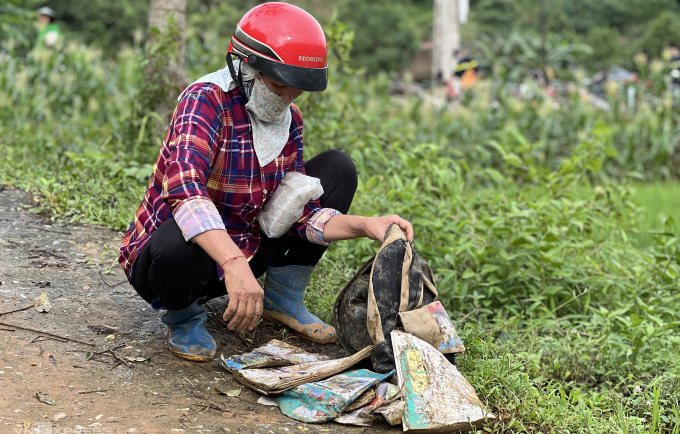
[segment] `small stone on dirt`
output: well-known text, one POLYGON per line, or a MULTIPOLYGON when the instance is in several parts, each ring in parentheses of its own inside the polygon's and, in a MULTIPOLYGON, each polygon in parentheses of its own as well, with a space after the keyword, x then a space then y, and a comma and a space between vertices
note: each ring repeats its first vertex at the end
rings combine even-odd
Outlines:
POLYGON ((61 412, 53 416, 53 419, 56 421, 58 421, 67 417, 67 414, 63 412, 61 412))

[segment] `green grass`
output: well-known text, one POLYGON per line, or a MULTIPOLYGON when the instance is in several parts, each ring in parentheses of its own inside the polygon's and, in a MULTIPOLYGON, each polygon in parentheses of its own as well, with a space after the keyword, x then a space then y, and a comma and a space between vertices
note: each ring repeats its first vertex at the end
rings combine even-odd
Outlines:
POLYGON ((669 230, 665 224, 670 217, 675 224, 675 231, 677 235, 677 225, 680 225, 680 182, 656 182, 652 183, 635 185, 632 189, 632 199, 636 204, 640 206, 640 221, 639 232, 635 234, 634 239, 637 246, 641 247, 646 247, 651 245, 655 242, 647 231, 664 231, 669 230))

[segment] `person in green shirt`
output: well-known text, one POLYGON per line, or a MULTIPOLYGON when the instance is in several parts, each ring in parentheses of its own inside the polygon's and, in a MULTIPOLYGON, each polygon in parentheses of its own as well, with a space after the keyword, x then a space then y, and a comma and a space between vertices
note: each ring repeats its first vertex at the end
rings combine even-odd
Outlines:
POLYGON ((55 11, 46 6, 37 10, 39 31, 35 44, 35 48, 41 47, 54 48, 62 41, 63 37, 62 33, 59 27, 55 22, 55 11))

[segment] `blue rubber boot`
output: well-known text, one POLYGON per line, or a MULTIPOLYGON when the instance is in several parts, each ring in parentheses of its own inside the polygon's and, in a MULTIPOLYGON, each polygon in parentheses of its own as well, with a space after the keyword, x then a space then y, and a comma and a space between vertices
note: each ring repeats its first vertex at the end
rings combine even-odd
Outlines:
MULTIPOLYGON (((212 360, 216 352, 216 343, 206 329, 207 317, 207 313, 203 307, 199 303, 205 300, 205 296, 193 302, 188 308, 180 310, 168 310, 161 318, 162 322, 168 326, 168 345, 171 352, 178 357, 188 360, 198 362, 207 362, 212 360)), ((159 299, 152 301, 152 308, 156 310, 165 309, 159 299)))
POLYGON ((275 267, 269 266, 267 271, 264 288, 264 303, 263 318, 267 321, 283 324, 297 335, 312 341, 323 344, 335 342, 337 338, 335 330, 332 326, 326 324, 317 317, 309 312, 304 304, 304 293, 314 268, 313 266, 302 266, 293 265, 282 267, 275 267))

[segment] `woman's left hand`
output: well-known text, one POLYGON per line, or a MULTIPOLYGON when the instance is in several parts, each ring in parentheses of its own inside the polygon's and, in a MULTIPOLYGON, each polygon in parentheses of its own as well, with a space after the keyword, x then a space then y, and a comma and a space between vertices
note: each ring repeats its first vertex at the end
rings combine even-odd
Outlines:
POLYGON ((366 218, 364 225, 365 236, 371 239, 378 241, 382 243, 384 240, 387 230, 391 224, 395 224, 399 226, 405 234, 408 242, 413 241, 414 236, 413 227, 411 223, 397 215, 389 215, 391 216, 373 217, 366 218))

